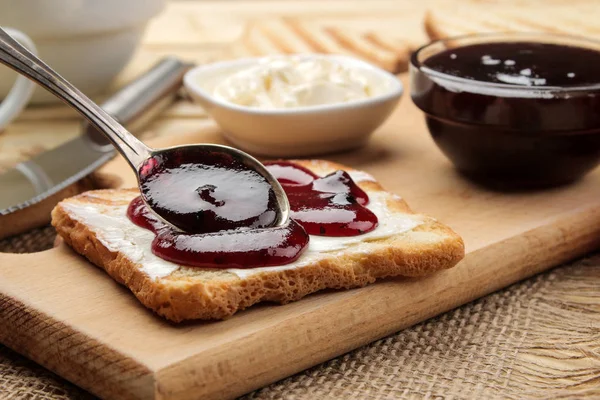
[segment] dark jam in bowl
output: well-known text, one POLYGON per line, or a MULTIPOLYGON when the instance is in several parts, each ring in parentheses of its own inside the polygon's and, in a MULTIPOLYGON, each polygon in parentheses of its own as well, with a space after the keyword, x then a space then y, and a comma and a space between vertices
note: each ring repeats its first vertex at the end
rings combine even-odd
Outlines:
POLYGON ((448 50, 428 58, 424 61, 423 65, 433 70, 454 76, 477 81, 522 86, 551 86, 556 87, 582 85, 588 85, 598 83, 598 62, 600 62, 600 53, 590 49, 547 43, 525 42, 516 42, 510 43, 500 42, 494 43, 475 44, 448 50))
POLYGON ((600 48, 600 44, 590 47, 550 43, 552 35, 521 41, 515 41, 515 35, 507 35, 507 41, 497 41, 500 37, 484 35, 478 38, 474 36, 434 42, 415 53, 411 59, 412 97, 416 105, 425 112, 427 125, 435 142, 457 167, 462 172, 482 182, 503 188, 516 187, 534 187, 561 184, 575 180, 595 167, 600 159, 600 48))

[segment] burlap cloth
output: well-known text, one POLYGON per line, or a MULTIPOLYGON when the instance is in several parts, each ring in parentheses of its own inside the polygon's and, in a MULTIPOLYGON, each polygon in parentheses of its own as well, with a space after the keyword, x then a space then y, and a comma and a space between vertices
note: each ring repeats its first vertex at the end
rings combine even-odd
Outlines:
MULTIPOLYGON (((410 398, 419 399, 501 399, 600 398, 600 254, 550 271, 464 306, 247 395, 244 399, 313 399, 336 398, 382 399, 410 398)), ((93 399, 91 395, 23 357, 0 345, 0 399, 93 399)), ((0 241, 0 251, 27 252, 51 247, 54 237, 53 228, 42 228, 21 236, 0 241)))

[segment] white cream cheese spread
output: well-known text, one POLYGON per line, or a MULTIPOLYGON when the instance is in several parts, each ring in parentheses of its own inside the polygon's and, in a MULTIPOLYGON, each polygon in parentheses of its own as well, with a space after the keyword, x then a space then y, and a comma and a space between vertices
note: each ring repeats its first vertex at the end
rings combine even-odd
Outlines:
MULTIPOLYGON (((150 245, 155 236, 153 232, 133 224, 126 215, 127 205, 115 206, 103 204, 80 204, 67 202, 62 205, 73 218, 85 224, 93 231, 100 242, 111 251, 120 252, 139 266, 152 280, 166 277, 180 268, 187 268, 162 259, 153 254, 150 245)), ((357 253, 372 251, 374 246, 379 245, 374 240, 387 238, 413 229, 423 223, 425 216, 393 212, 387 207, 387 201, 396 196, 383 192, 367 192, 370 201, 367 207, 377 216, 379 224, 376 229, 363 235, 347 237, 337 237, 311 236, 308 247, 296 262, 280 266, 245 269, 231 269, 219 270, 232 273, 242 278, 261 272, 289 270, 302 267, 342 251, 357 253)), ((352 174, 353 179, 357 182, 371 179, 370 175, 363 173, 363 175, 352 174)), ((118 199, 129 202, 136 194, 125 193, 118 199)))
POLYGON ((264 109, 283 109, 342 103, 369 98, 379 93, 381 84, 375 81, 374 76, 365 68, 354 66, 326 56, 317 56, 306 58, 299 56, 281 56, 262 59, 255 65, 236 72, 226 77, 215 86, 213 94, 221 100, 239 105, 264 109))

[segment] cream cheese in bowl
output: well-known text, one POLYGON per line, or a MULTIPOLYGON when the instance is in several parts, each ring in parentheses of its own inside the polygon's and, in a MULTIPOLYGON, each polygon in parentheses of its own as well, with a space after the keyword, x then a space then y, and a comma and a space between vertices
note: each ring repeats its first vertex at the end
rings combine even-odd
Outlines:
POLYGON ((258 58, 248 58, 220 62, 199 66, 189 71, 184 78, 184 83, 189 95, 203 107, 220 126, 225 137, 235 146, 253 153, 273 157, 311 156, 356 148, 365 144, 373 131, 383 123, 395 108, 403 92, 403 85, 397 77, 373 65, 355 58, 338 55, 305 54, 258 58))
POLYGON ((343 103, 355 100, 363 100, 373 96, 376 84, 372 76, 364 69, 347 65, 334 59, 324 57, 304 58, 297 56, 262 59, 258 64, 239 71, 223 79, 214 89, 214 95, 219 99, 243 106, 270 109, 292 108, 343 103))

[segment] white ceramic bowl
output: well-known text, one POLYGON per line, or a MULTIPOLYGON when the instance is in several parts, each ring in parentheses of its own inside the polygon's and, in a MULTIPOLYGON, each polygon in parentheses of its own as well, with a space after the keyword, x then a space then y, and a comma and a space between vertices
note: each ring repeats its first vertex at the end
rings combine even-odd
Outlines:
POLYGON ((267 110, 237 105, 218 99, 213 95, 214 87, 224 78, 238 71, 256 64, 261 58, 249 58, 215 63, 197 67, 189 71, 184 78, 184 84, 190 96, 205 108, 208 112, 222 128, 227 139, 236 146, 252 153, 274 157, 290 157, 309 156, 351 149, 365 144, 373 131, 383 123, 395 108, 403 92, 402 83, 393 75, 370 64, 352 57, 332 55, 328 57, 352 67, 361 68, 388 88, 383 94, 363 100, 337 104, 286 109, 267 110))
POLYGON ((33 38, 71 38, 75 36, 102 34, 117 31, 144 24, 163 9, 165 0, 50 0, 19 0, 15 1, 0 1, 0 24, 17 28, 23 31, 33 38))
MULTIPOLYGON (((63 76, 88 95, 93 95, 103 92, 110 83, 129 61, 134 53, 141 39, 148 21, 163 9, 166 0, 20 0, 18 1, 0 1, 0 25, 15 28, 27 34, 34 42, 38 50, 39 56, 63 76)), ((0 98, 7 94, 16 77, 16 73, 5 67, 0 65, 0 98)), ((37 88, 32 98, 32 103, 47 103, 60 101, 41 88, 37 88)))

